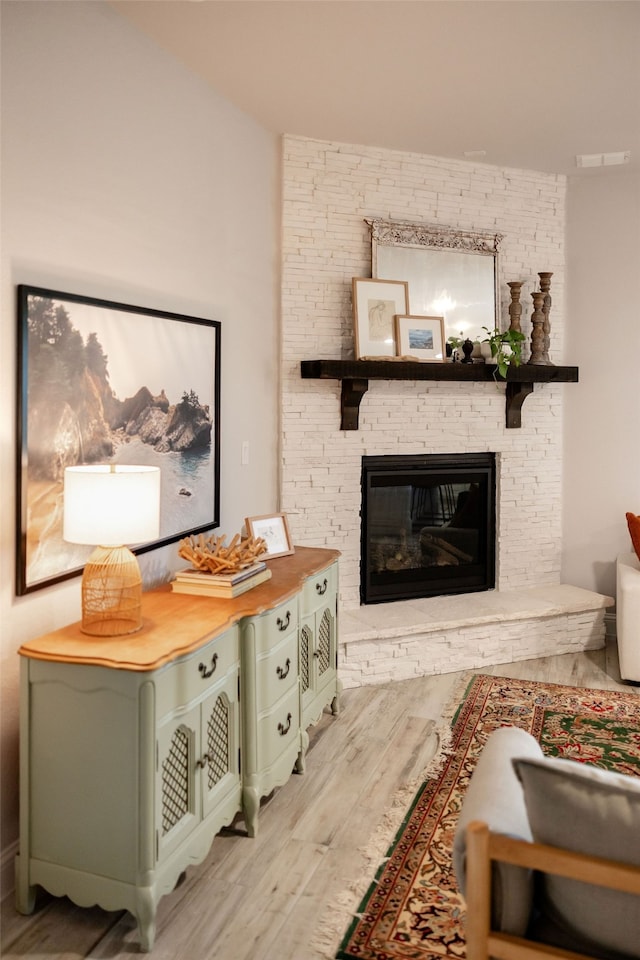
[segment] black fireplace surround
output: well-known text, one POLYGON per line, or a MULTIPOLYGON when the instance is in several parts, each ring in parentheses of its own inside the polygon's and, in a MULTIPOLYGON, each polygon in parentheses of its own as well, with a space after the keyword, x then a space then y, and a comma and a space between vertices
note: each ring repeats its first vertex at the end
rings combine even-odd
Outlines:
POLYGON ((362 457, 361 555, 361 603, 368 604, 397 600, 489 590, 495 586, 495 454, 489 453, 362 457))

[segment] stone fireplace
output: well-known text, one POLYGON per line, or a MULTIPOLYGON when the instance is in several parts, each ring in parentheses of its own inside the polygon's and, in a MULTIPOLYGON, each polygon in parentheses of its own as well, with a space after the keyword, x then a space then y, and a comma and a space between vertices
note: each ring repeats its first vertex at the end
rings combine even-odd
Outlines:
MULTIPOLYGON (((352 277, 371 277, 371 242, 365 218, 379 217, 436 223, 467 230, 495 230, 503 234, 498 268, 502 325, 508 325, 508 280, 523 280, 522 303, 530 302, 538 270, 554 271, 550 356, 555 363, 564 363, 564 177, 288 136, 283 141, 282 397, 281 509, 287 513, 295 543, 340 549, 340 674, 345 686, 461 669, 601 645, 604 641, 603 613, 611 599, 560 584, 562 513, 562 414, 564 390, 580 386, 536 385, 523 410, 522 429, 505 429, 505 386, 491 382, 373 380, 361 403, 358 430, 340 430, 340 382, 300 379, 300 360, 353 358, 352 277), (488 454, 495 458, 495 589, 361 605, 361 482, 363 458, 435 455, 488 454)), ((523 310, 523 332, 529 337, 531 311, 523 310)))

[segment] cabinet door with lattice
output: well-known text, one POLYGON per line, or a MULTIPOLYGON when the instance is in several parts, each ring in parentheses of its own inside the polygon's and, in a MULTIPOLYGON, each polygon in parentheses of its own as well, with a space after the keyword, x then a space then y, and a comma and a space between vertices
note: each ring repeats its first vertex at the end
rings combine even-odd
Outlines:
POLYGON ((200 704, 174 718, 171 718, 159 728, 157 747, 156 834, 156 858, 160 862, 179 846, 197 825, 202 815, 201 796, 197 784, 199 780, 199 769, 196 765, 201 752, 200 737, 200 704))
POLYGON ((327 684, 335 684, 336 672, 336 614, 335 605, 325 607, 315 614, 315 647, 314 656, 316 668, 316 688, 320 693, 327 684))
POLYGON ((311 617, 303 619, 299 639, 299 660, 302 718, 302 727, 317 722, 324 706, 333 700, 337 692, 336 649, 336 620, 335 609, 326 606, 311 617))
POLYGON ((157 858, 160 863, 177 848, 203 821, 210 820, 210 835, 228 823, 239 806, 240 786, 238 675, 237 671, 227 675, 211 688, 205 700, 161 724, 158 739, 158 765, 157 858))
MULTIPOLYGON (((299 666, 302 720, 301 725, 303 730, 319 720, 325 706, 331 705, 333 712, 337 714, 339 686, 337 674, 337 562, 306 581, 302 598, 303 615, 299 635, 299 666)), ((303 753, 305 748, 306 739, 303 735, 303 753)))
POLYGON ((201 753, 196 762, 200 771, 200 786, 202 797, 202 817, 206 818, 220 808, 231 795, 238 795, 240 780, 240 729, 238 695, 238 674, 227 677, 201 705, 201 753))

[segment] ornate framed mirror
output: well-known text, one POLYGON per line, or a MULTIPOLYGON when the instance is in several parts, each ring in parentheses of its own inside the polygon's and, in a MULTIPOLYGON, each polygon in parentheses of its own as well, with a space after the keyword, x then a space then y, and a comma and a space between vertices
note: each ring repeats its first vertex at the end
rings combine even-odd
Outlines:
POLYGON ((366 219, 371 231, 372 253, 372 277, 379 279, 408 281, 410 314, 420 316, 443 316, 445 324, 445 338, 458 337, 481 340, 486 336, 483 327, 491 329, 499 325, 500 310, 498 280, 498 250, 502 234, 464 231, 444 226, 377 219, 366 219))

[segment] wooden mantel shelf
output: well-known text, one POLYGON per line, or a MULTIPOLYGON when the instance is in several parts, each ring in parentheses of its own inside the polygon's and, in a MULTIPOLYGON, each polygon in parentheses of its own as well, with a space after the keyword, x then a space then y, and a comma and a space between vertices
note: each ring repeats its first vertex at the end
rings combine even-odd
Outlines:
MULTIPOLYGON (((457 362, 429 363, 414 361, 349 360, 315 359, 301 361, 301 375, 303 379, 336 379, 341 381, 341 430, 357 430, 359 426, 359 409, 361 400, 369 385, 369 380, 377 379, 392 380, 441 380, 463 382, 486 382, 494 380, 495 365, 457 362)), ((506 382, 498 377, 497 384, 506 383, 506 428, 519 428, 521 424, 521 410, 524 400, 532 392, 535 383, 578 382, 578 368, 573 366, 538 365, 524 364, 508 368, 506 382)))

